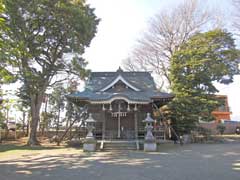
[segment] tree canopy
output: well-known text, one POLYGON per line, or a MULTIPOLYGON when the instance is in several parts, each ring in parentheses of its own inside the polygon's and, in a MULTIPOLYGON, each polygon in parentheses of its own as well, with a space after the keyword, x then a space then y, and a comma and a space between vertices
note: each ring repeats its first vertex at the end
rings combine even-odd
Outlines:
POLYGON ((156 77, 156 81, 160 87, 168 88, 171 83, 170 72, 169 73, 170 63, 171 59, 176 50, 178 50, 182 43, 186 42, 188 39, 196 33, 201 31, 203 29, 210 29, 219 25, 219 20, 216 19, 215 16, 217 12, 209 9, 205 6, 201 6, 201 2, 198 0, 185 0, 174 8, 169 8, 165 11, 161 11, 151 18, 149 23, 148 28, 141 38, 137 41, 136 45, 133 50, 130 54, 128 58, 123 62, 125 69, 133 71, 139 70, 152 71, 156 77))
MULTIPOLYGON (((8 61, 7 60, 4 55, 4 53, 0 53, 0 57, 1 61, 0 62, 0 84, 5 83, 12 82, 14 79, 14 77, 12 73, 6 67, 8 61)), ((0 30, 0 52, 3 52, 3 49, 6 44, 8 44, 4 41, 3 34, 3 30, 5 31, 7 30, 5 22, 6 22, 5 19, 3 15, 5 11, 5 8, 2 0, 0 0, 0 30)))
POLYGON ((171 60, 171 66, 170 71, 172 84, 171 88, 175 96, 174 100, 170 104, 172 111, 173 118, 179 126, 186 130, 190 130, 201 117, 204 120, 211 120, 211 112, 220 104, 213 95, 218 91, 214 82, 218 82, 227 84, 232 82, 233 76, 240 73, 238 66, 239 52, 236 48, 231 34, 225 31, 218 29, 204 33, 199 33, 190 38, 187 42, 181 45, 179 50, 175 52, 171 60))
POLYGON ((74 74, 83 79, 88 73, 85 68, 87 63, 81 56, 84 52, 85 48, 89 45, 96 32, 96 28, 99 21, 95 15, 94 10, 87 5, 84 0, 34 0, 3 0, 5 8, 4 16, 6 23, 6 29, 2 29, 2 37, 6 44, 1 48, 1 52, 7 60, 8 63, 5 69, 11 70, 24 85, 25 91, 29 96, 31 104, 31 115, 32 119, 31 123, 29 145, 36 144, 36 128, 39 121, 39 112, 44 94, 47 88, 55 83, 64 79, 63 75, 70 75, 74 74))

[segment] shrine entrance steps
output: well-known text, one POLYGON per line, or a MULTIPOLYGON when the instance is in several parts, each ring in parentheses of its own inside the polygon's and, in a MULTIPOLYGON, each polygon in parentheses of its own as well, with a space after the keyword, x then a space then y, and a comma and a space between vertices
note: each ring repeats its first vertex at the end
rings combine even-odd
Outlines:
POLYGON ((101 142, 101 147, 99 148, 103 151, 114 151, 131 150, 137 150, 139 149, 138 144, 138 142, 134 140, 128 141, 130 140, 115 140, 107 141, 105 140, 101 142))
MULTIPOLYGON (((97 143, 101 146, 98 146, 98 149, 102 150, 100 151, 118 151, 139 150, 143 150, 143 148, 144 140, 102 140, 97 143)), ((171 140, 156 140, 156 141, 159 147, 162 144, 173 144, 175 143, 171 140)))

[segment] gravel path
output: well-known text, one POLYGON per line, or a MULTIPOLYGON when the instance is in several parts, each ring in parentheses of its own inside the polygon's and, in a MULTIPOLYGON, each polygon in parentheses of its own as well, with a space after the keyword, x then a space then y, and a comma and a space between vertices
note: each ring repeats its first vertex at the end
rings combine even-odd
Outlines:
POLYGON ((55 180, 205 180, 203 179, 210 180, 240 180, 240 144, 193 144, 191 145, 178 146, 172 145, 163 145, 160 152, 149 153, 133 151, 119 152, 107 152, 85 153, 80 150, 69 149, 66 151, 47 150, 41 151, 34 151, 33 153, 0 159, 0 180, 55 180))

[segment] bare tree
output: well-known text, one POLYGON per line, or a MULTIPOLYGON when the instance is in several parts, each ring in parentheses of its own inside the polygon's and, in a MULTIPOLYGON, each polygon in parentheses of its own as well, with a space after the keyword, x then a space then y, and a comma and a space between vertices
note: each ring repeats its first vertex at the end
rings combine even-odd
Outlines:
POLYGON ((232 0, 234 8, 235 8, 235 11, 233 15, 234 16, 233 21, 233 26, 236 31, 237 31, 236 34, 237 35, 239 36, 240 35, 239 30, 240 32, 240 0, 232 0))
POLYGON ((183 3, 174 8, 170 10, 161 12, 153 17, 150 22, 148 30, 138 42, 136 46, 131 53, 128 58, 123 61, 123 65, 126 70, 135 71, 152 71, 157 77, 157 81, 160 87, 171 85, 169 74, 170 59, 175 51, 184 42, 195 33, 211 27, 214 23, 215 26, 219 25, 219 18, 216 18, 216 14, 210 13, 210 10, 208 8, 201 6, 200 1, 196 0, 185 0, 183 3))

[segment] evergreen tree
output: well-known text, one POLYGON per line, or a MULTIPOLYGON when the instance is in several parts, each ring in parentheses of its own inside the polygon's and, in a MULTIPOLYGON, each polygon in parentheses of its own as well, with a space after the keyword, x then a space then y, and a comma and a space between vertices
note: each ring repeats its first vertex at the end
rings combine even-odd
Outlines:
POLYGON ((190 132, 199 120, 200 119, 208 121, 213 119, 211 113, 219 104, 214 95, 218 91, 213 82, 218 82, 227 84, 232 82, 234 75, 239 74, 238 64, 239 52, 236 48, 231 34, 225 31, 218 29, 204 33, 199 33, 190 38, 187 42, 182 45, 178 51, 177 50, 171 60, 171 66, 170 73, 171 71, 172 90, 175 95, 174 99, 170 105, 172 112, 171 116, 178 131, 182 132, 190 132))
POLYGON ((4 71, 11 70, 9 73, 16 74, 18 79, 24 84, 28 96, 30 100, 31 119, 28 144, 33 145, 38 144, 36 133, 40 117, 40 111, 45 92, 48 87, 53 85, 56 82, 66 78, 60 79, 64 74, 67 76, 73 74, 77 75, 84 80, 88 73, 85 68, 86 64, 85 60, 81 56, 84 52, 85 48, 89 45, 96 32, 96 27, 99 21, 94 14, 94 10, 87 5, 84 0, 24 0, 3 0, 5 14, 6 28, 1 28, 1 36, 5 46, 0 47, 1 53, 0 60, 2 67, 11 67, 10 69, 4 68, 4 71), (69 58, 64 58, 70 54, 69 58), (60 74, 62 76, 56 76, 60 74))

